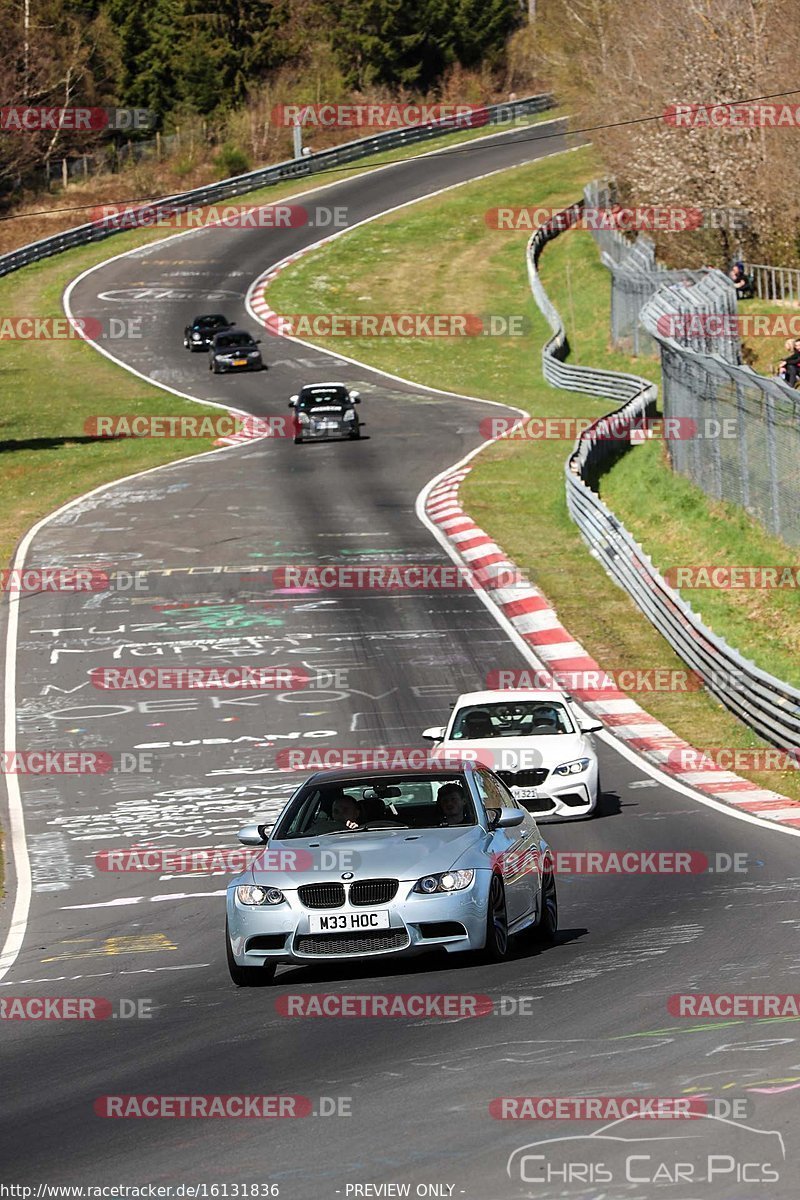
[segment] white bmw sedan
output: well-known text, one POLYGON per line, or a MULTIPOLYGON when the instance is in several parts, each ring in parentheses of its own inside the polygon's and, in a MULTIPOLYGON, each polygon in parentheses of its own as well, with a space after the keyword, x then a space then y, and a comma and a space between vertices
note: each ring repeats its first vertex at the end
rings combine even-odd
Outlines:
POLYGON ((541 821, 589 816, 596 808, 600 792, 598 764, 591 734, 603 728, 601 724, 582 724, 567 695, 553 690, 520 689, 463 693, 455 703, 447 726, 430 728, 422 734, 444 752, 475 759, 492 768, 504 781, 518 801, 541 821))

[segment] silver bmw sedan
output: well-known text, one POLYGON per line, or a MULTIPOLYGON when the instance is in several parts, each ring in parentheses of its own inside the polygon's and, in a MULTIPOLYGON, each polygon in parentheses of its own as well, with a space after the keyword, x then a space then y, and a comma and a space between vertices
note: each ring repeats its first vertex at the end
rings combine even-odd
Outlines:
POLYGON ((311 775, 291 796, 270 833, 265 826, 249 825, 238 833, 242 844, 260 848, 248 869, 227 887, 226 952, 230 975, 237 986, 258 986, 272 982, 277 965, 416 953, 437 948, 451 953, 480 952, 487 960, 502 961, 509 953, 509 937, 524 933, 537 943, 552 943, 557 931, 557 897, 551 853, 533 818, 489 768, 462 762, 456 770, 322 771, 311 775))

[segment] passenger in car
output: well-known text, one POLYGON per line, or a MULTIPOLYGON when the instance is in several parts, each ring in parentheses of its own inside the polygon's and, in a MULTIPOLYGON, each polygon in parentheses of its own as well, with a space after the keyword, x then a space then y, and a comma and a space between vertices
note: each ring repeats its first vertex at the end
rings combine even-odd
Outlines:
POLYGON ((437 792, 436 803, 442 817, 442 824, 451 825, 463 824, 466 816, 466 798, 460 785, 453 783, 446 783, 437 792))
POLYGON ((464 723, 464 735, 467 740, 475 740, 494 737, 494 729, 490 714, 484 710, 475 710, 467 714, 464 723))

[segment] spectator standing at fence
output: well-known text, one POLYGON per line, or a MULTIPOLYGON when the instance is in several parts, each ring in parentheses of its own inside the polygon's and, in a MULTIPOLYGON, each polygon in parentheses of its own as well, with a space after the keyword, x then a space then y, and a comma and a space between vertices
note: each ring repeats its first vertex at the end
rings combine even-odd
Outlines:
POLYGON ((784 377, 787 384, 792 388, 796 387, 800 370, 800 338, 796 338, 793 343, 793 350, 787 357, 784 362, 784 377))
POLYGON ((785 340, 784 349, 786 352, 786 357, 779 362, 777 375, 782 379, 786 381, 786 363, 794 348, 794 340, 790 338, 785 340))
POLYGON ((743 262, 739 261, 732 266, 729 276, 733 283, 739 299, 747 299, 752 297, 753 293, 751 283, 745 272, 743 262))

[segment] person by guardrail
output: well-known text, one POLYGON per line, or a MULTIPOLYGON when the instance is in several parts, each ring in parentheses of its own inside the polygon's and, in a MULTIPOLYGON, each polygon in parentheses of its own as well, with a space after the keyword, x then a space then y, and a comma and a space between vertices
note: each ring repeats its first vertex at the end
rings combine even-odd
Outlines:
POLYGON ((755 282, 753 277, 746 274, 743 261, 736 261, 729 272, 729 276, 736 290, 738 299, 742 300, 752 298, 755 293, 755 282))

